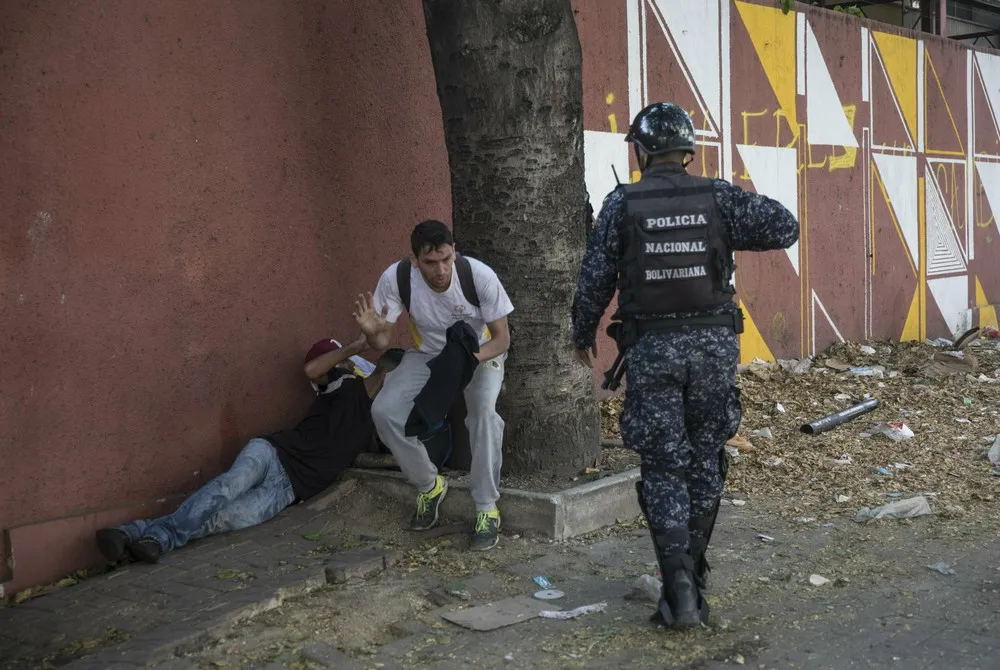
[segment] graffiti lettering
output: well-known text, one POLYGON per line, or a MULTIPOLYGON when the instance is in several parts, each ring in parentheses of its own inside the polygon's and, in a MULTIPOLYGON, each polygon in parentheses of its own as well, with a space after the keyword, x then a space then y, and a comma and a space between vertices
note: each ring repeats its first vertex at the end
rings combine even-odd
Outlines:
MULTIPOLYGON (((806 128, 805 124, 794 123, 784 108, 772 112, 768 109, 758 112, 741 112, 743 120, 743 133, 742 144, 749 145, 759 144, 751 140, 750 123, 751 119, 771 115, 775 121, 773 145, 768 142, 767 146, 794 148, 798 145, 806 128)), ((807 145, 806 160, 799 163, 799 173, 804 169, 825 169, 830 172, 840 169, 851 169, 856 165, 857 147, 841 147, 842 153, 838 153, 838 147, 830 147, 824 151, 821 159, 814 159, 814 150, 812 145, 807 145)), ((854 131, 857 109, 857 105, 844 105, 843 110, 853 132, 854 131)), ((743 173, 738 178, 749 182, 749 175, 744 167, 743 173)))

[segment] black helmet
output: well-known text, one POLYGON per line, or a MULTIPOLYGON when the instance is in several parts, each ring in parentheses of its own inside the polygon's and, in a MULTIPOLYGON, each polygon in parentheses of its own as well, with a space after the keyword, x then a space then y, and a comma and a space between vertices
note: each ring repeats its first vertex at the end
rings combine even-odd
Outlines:
POLYGON ((632 123, 625 142, 633 142, 647 155, 658 155, 674 151, 683 151, 693 154, 695 135, 693 123, 687 112, 675 103, 655 103, 646 107, 638 113, 632 123))

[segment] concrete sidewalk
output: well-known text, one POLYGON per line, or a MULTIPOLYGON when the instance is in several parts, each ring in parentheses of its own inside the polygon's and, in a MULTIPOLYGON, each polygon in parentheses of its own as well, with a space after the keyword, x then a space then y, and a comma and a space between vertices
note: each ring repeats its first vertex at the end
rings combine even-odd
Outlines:
POLYGON ((63 666, 74 670, 147 666, 170 657, 178 647, 202 637, 230 629, 235 623, 279 605, 287 597, 307 592, 327 583, 326 566, 332 558, 324 542, 331 540, 324 532, 330 512, 316 511, 302 505, 286 509, 276 520, 245 531, 208 538, 162 557, 157 565, 131 564, 22 604, 0 608, 0 669, 63 666))

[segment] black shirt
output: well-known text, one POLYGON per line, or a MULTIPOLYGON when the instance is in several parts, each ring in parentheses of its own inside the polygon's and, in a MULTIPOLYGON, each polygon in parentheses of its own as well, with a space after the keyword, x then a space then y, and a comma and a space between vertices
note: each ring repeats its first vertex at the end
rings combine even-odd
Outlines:
POLYGON ((356 456, 369 446, 374 436, 374 426, 371 414, 371 402, 362 379, 349 372, 336 369, 330 370, 331 381, 326 387, 317 387, 318 394, 306 415, 295 428, 264 437, 276 448, 278 457, 292 484, 296 496, 305 501, 327 488, 339 473, 351 465, 356 456))

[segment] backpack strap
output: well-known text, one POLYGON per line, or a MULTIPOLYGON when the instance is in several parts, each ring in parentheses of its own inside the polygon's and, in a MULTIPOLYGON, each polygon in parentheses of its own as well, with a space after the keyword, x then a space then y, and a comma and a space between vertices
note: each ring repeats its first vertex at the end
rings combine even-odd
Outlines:
MULTIPOLYGON (((457 273, 462 292, 466 300, 476 308, 480 308, 480 300, 475 285, 472 267, 468 259, 457 253, 454 266, 457 273)), ((396 275, 400 298, 407 312, 410 313, 411 286, 410 282, 411 264, 409 258, 404 258, 397 263, 396 275)))
POLYGON ((480 300, 475 285, 472 267, 468 259, 460 254, 456 254, 455 266, 458 276, 463 294, 466 300, 476 308, 480 308, 480 300))
POLYGON ((397 263, 396 275, 399 293, 402 304, 408 313, 410 312, 411 284, 410 285, 411 265, 409 258, 404 258, 397 263))

